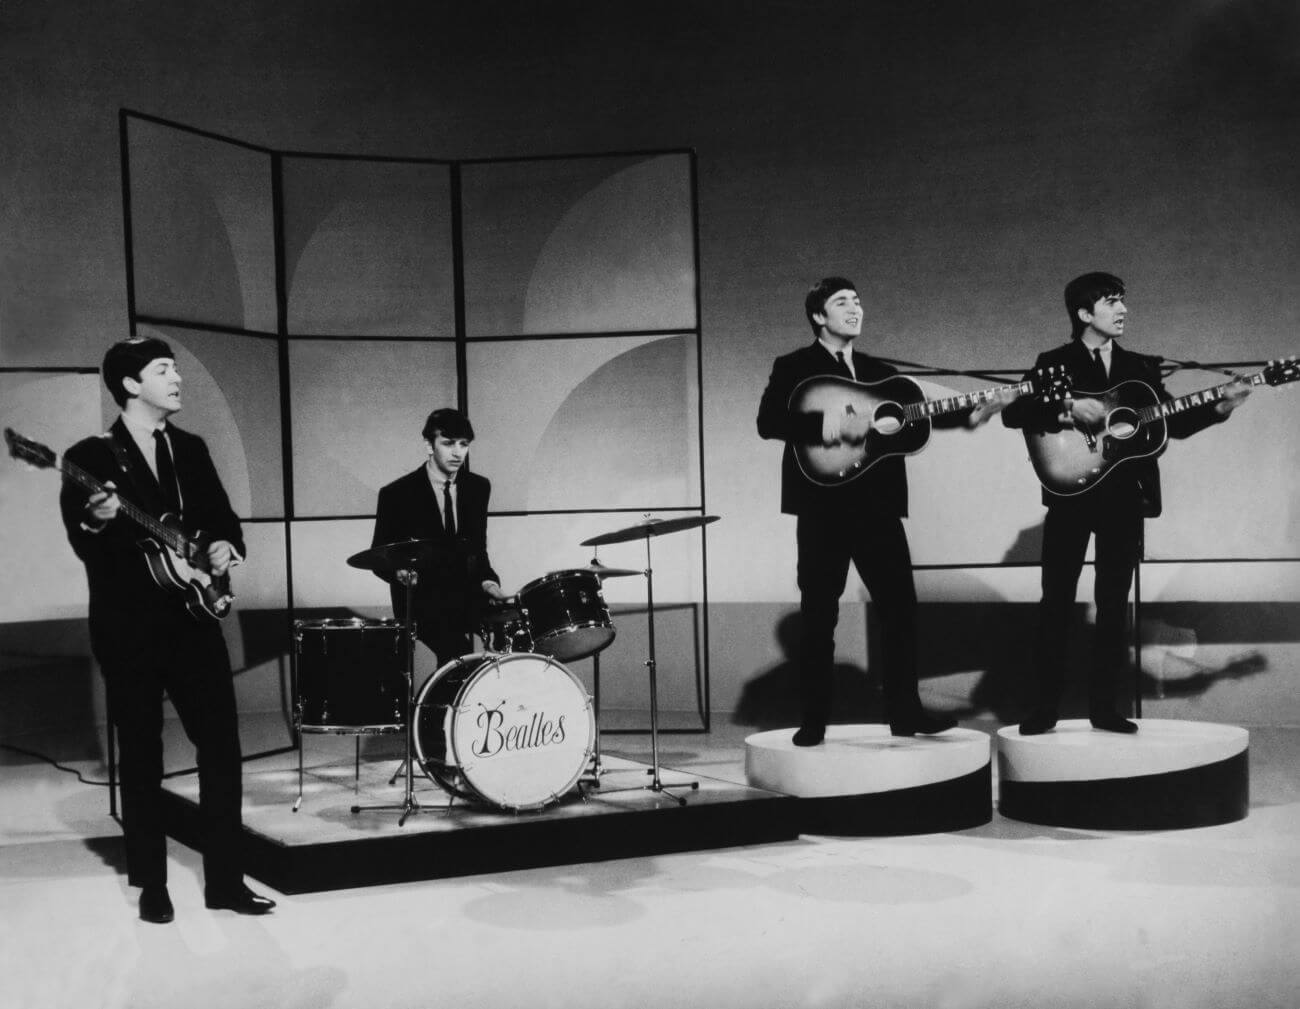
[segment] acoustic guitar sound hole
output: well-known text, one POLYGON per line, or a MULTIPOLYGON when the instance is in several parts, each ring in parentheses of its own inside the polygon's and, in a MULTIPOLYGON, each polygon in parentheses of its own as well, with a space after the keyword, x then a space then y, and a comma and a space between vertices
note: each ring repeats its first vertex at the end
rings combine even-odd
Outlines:
POLYGON ((1111 437, 1123 440, 1132 437, 1138 430, 1138 417, 1133 409, 1121 407, 1111 412, 1107 418, 1107 430, 1111 437))
POLYGON ((873 430, 883 435, 894 435, 904 426, 905 420, 902 407, 898 403, 888 402, 879 404, 873 414, 873 430))

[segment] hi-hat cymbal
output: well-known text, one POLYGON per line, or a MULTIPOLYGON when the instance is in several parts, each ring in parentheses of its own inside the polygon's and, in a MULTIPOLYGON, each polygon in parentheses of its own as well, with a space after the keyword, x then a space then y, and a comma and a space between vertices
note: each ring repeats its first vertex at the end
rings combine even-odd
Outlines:
POLYGON ((347 559, 347 564, 355 568, 384 573, 423 568, 447 562, 455 552, 455 546, 426 539, 412 539, 374 546, 357 553, 347 559))
POLYGON ((596 546, 631 541, 703 526, 718 520, 719 516, 688 516, 672 519, 648 518, 637 524, 584 540, 580 545, 585 546, 596 546))

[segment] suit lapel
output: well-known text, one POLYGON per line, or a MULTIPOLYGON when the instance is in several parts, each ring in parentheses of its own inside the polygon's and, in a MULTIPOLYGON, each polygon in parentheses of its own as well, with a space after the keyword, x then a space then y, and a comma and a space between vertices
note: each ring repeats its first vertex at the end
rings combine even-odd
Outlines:
POLYGON ((422 467, 416 473, 420 499, 420 511, 427 515, 430 529, 446 534, 446 525, 442 516, 440 496, 441 488, 435 489, 427 467, 422 467))
MULTIPOLYGON (((1108 386, 1109 381, 1104 368, 1094 358, 1090 349, 1080 339, 1074 341, 1071 350, 1072 360, 1070 364, 1070 371, 1075 377, 1075 387, 1087 392, 1103 392, 1108 386)), ((1114 372, 1115 359, 1112 355, 1112 370, 1114 372)))
POLYGON ((1113 349, 1111 374, 1112 382, 1143 377, 1140 369, 1134 365, 1141 360, 1140 356, 1134 355, 1116 344, 1113 349))
POLYGON ((118 488, 125 492, 126 496, 152 515, 161 516, 166 509, 159 485, 123 420, 119 417, 110 429, 110 436, 121 451, 114 453, 120 463, 125 459, 125 471, 129 484, 127 488, 118 488))

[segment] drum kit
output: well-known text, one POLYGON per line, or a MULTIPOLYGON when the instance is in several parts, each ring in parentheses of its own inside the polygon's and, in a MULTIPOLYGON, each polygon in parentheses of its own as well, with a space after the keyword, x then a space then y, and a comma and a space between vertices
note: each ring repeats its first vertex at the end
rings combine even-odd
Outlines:
MULTIPOLYGON (((401 803, 352 807, 352 812, 387 810, 400 811, 399 826, 422 809, 414 794, 416 768, 452 797, 518 811, 539 809, 558 801, 584 778, 600 788, 599 736, 591 696, 565 663, 596 656, 614 641, 615 630, 601 587, 607 577, 646 577, 652 752, 651 782, 643 787, 685 804, 685 799, 670 793, 660 778, 651 538, 716 522, 718 516, 692 516, 668 520, 654 518, 582 541, 585 547, 646 540, 646 569, 610 568, 594 559, 588 566, 551 572, 524 585, 515 596, 489 607, 478 630, 485 650, 460 657, 438 668, 417 688, 414 668, 416 631, 411 603, 421 573, 447 563, 455 550, 425 539, 378 545, 347 558, 350 566, 383 574, 405 588, 407 620, 334 619, 298 620, 293 623, 297 664, 294 721, 297 732, 357 735, 358 774, 361 735, 404 734, 406 760, 389 784, 405 771, 404 795, 401 803)), ((303 746, 298 739, 298 811, 303 799, 303 746)), ((697 789, 697 781, 671 786, 697 789)))

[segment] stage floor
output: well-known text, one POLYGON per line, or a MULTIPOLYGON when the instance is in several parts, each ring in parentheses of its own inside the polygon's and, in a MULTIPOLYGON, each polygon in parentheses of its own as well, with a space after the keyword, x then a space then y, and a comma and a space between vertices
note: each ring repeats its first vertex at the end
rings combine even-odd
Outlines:
MULTIPOLYGON (((400 748, 365 739, 367 752, 357 765, 351 737, 308 737, 304 755, 303 800, 297 812, 293 809, 298 793, 297 753, 291 751, 247 763, 244 776, 244 836, 246 872, 282 893, 299 893, 795 839, 800 831, 795 798, 728 780, 661 766, 662 793, 644 787, 653 779, 647 763, 612 755, 603 755, 600 787, 584 783, 544 809, 516 812, 452 797, 423 774, 415 777, 414 796, 420 808, 399 826, 402 811, 364 809, 354 814, 351 807, 402 803, 405 775, 389 783, 401 763, 400 748)), ((169 834, 191 847, 199 848, 197 776, 185 775, 167 780, 169 834)))
MULTIPOLYGON (((1300 989, 1300 902, 1293 897, 1300 884, 1300 730, 1250 727, 1251 811, 1245 821, 1178 831, 1105 831, 1037 825, 1003 818, 962 831, 899 837, 831 837, 807 833, 792 841, 293 895, 250 881, 280 903, 274 914, 254 919, 204 908, 201 859, 185 844, 169 844, 169 885, 178 918, 164 928, 137 919, 137 890, 126 886, 120 827, 108 817, 106 790, 30 758, 0 750, 0 896, 4 909, 0 958, 9 1003, 26 1009, 268 1006, 378 1009, 464 1003, 487 1009, 521 1004, 572 1009, 663 1009, 706 1004, 717 1009, 759 1006, 1021 1006, 1068 1009, 1078 1006, 1285 1009, 1300 989)), ((709 735, 661 737, 664 763, 736 782, 743 780, 744 738, 755 730, 718 720, 709 735)), ((648 760, 648 740, 621 735, 608 744, 620 757, 648 760)), ((27 748, 68 755, 84 744, 29 739, 27 748)), ((104 780, 102 761, 66 756, 88 779, 104 780)), ((246 737, 247 752, 285 740, 278 732, 246 737)), ((176 768, 189 758, 182 739, 168 739, 176 768)), ((297 782, 275 801, 277 815, 287 814, 297 782)), ((345 741, 334 755, 346 769, 351 748, 345 741)), ((245 765, 250 776, 271 764, 258 758, 245 765)), ((991 733, 998 724, 964 723, 991 733)))

